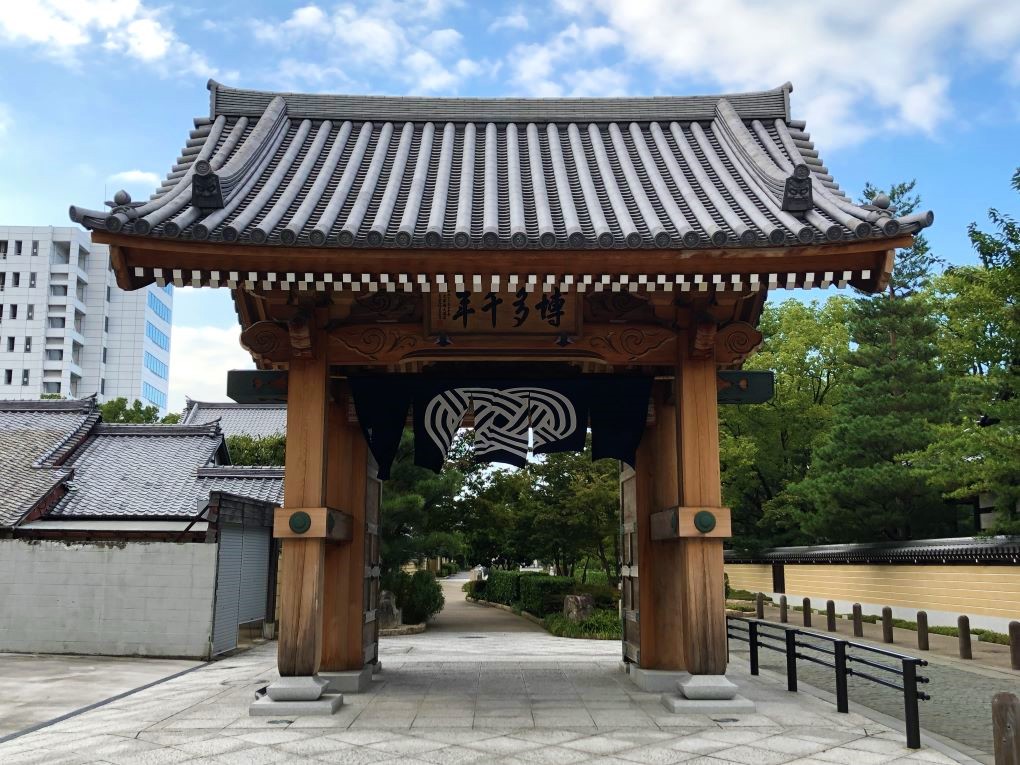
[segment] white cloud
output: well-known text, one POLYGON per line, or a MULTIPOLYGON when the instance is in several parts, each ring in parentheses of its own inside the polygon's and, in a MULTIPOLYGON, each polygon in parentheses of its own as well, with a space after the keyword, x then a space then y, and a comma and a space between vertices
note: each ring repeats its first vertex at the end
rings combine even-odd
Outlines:
MULTIPOLYGON (((774 87, 788 80, 795 84, 795 110, 824 138, 826 146, 859 141, 881 129, 931 133, 952 114, 950 62, 965 59, 1001 64, 1005 72, 1020 61, 1020 4, 1012 0, 906 0, 892 5, 882 0, 860 0, 854 3, 821 3, 810 0, 793 0, 780 4, 763 4, 748 0, 693 0, 681 4, 667 0, 593 0, 585 4, 559 0, 560 9, 588 20, 592 8, 601 12, 628 59, 650 66, 667 86, 676 80, 713 82, 722 90, 749 90, 774 87)), ((534 82, 564 90, 559 76, 551 72, 534 82)), ((546 47, 555 52, 563 43, 556 37, 546 47)))
POLYGON ((618 68, 598 67, 593 69, 579 69, 565 74, 563 78, 570 87, 569 97, 615 97, 627 95, 629 88, 629 77, 618 68))
POLYGON ((460 32, 452 28, 445 28, 432 31, 423 38, 423 43, 424 47, 433 52, 439 54, 447 53, 457 48, 460 44, 463 38, 460 32))
POLYGON ((172 335, 168 406, 171 411, 179 411, 183 409, 186 396, 196 400, 228 400, 226 394, 226 383, 227 371, 231 369, 250 369, 254 367, 251 357, 239 344, 240 327, 223 328, 214 326, 174 326, 172 335))
POLYGON ((135 169, 118 172, 109 176, 107 180, 111 183, 119 183, 132 186, 144 187, 152 189, 160 185, 160 175, 154 172, 144 171, 135 169))
POLYGON ((459 30, 435 23, 448 10, 462 3, 451 0, 433 0, 429 2, 410 0, 378 0, 370 4, 343 3, 328 12, 316 5, 308 5, 294 11, 283 21, 266 18, 251 20, 250 25, 257 39, 287 51, 288 72, 281 74, 276 67, 270 78, 278 82, 282 79, 307 82, 319 86, 357 87, 359 79, 378 82, 380 74, 404 84, 410 92, 456 92, 464 81, 487 71, 483 65, 460 54, 463 39, 459 30))
POLYGON ((535 97, 559 97, 576 87, 562 81, 564 73, 577 71, 576 67, 564 69, 563 64, 573 64, 586 57, 591 57, 616 44, 619 39, 618 33, 609 27, 601 26, 583 27, 577 24, 571 24, 546 43, 529 43, 516 46, 507 57, 513 83, 525 94, 535 97))
POLYGON ((503 29, 525 30, 529 28, 529 20, 522 10, 519 8, 512 13, 495 19, 488 27, 488 32, 494 32, 503 29))
POLYGON ((0 17, 0 42, 33 47, 44 55, 70 66, 77 66, 86 50, 96 47, 157 67, 165 74, 183 73, 210 76, 216 72, 205 58, 181 40, 167 20, 163 10, 148 8, 138 0, 20 0, 5 4, 0 17))

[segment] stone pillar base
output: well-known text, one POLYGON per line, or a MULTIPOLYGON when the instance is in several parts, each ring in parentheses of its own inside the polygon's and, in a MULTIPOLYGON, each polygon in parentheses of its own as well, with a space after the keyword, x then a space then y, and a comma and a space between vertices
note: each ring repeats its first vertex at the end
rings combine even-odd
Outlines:
POLYGON ((690 677, 690 674, 684 671, 677 671, 645 669, 633 664, 628 664, 628 673, 631 680, 641 689, 647 692, 657 692, 672 691, 678 687, 678 683, 690 677))
POLYGON ((323 694, 319 699, 312 701, 274 701, 267 695, 256 700, 249 707, 249 716, 287 717, 294 716, 326 716, 333 715, 343 705, 343 695, 323 694))
POLYGON ((677 683, 678 693, 663 693, 660 699, 661 703, 668 711, 678 714, 753 714, 756 709, 755 704, 748 699, 737 694, 738 687, 723 675, 691 675, 684 672, 686 676, 677 683))
POLYGON ((365 693, 372 685, 373 665, 366 665, 360 670, 355 670, 336 672, 320 672, 319 677, 327 682, 325 693, 365 693))

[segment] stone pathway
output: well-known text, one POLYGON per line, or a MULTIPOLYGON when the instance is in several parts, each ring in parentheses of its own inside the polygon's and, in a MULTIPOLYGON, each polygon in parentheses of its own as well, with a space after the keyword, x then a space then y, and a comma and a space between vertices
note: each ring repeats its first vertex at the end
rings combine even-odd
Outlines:
POLYGON ((445 598, 444 608, 429 625, 428 630, 434 633, 453 633, 526 632, 544 633, 543 628, 511 613, 486 606, 468 602, 462 589, 463 584, 467 581, 467 573, 463 571, 460 575, 440 580, 445 598))
POLYGON ((691 763, 705 765, 736 763, 859 763, 863 765, 961 762, 932 749, 910 751, 903 746, 903 734, 858 714, 838 715, 831 705, 804 694, 787 694, 777 679, 748 677, 736 661, 731 674, 744 694, 758 702, 758 714, 737 717, 669 715, 660 705, 658 694, 643 693, 619 671, 619 645, 612 641, 568 640, 539 633, 435 632, 383 640, 381 647, 382 669, 369 693, 349 696, 335 717, 251 718, 246 711, 255 691, 275 677, 275 644, 259 647, 1 745, 0 759, 5 765, 111 763, 115 765, 310 762, 369 763, 691 763))

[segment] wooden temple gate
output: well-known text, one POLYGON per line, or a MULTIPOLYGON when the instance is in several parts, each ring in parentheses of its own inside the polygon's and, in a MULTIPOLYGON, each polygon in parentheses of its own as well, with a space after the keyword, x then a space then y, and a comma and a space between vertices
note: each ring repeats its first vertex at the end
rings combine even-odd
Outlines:
MULTIPOLYGON (((914 231, 931 222, 930 214, 895 219, 885 199, 863 207, 850 202, 828 174, 801 123, 789 118, 789 88, 723 97, 547 100, 421 99, 278 94, 230 89, 211 82, 212 115, 199 120, 172 172, 151 200, 138 204, 120 192, 105 212, 72 208, 70 215, 110 246, 119 285, 132 290, 150 283, 231 288, 242 329, 242 342, 262 370, 287 370, 288 425, 284 507, 278 510, 274 534, 283 539, 279 668, 284 677, 361 669, 377 660, 379 482, 351 393, 351 381, 363 376, 512 374, 526 381, 619 374, 652 378, 651 405, 634 464, 621 473, 624 656, 644 668, 722 675, 727 667, 722 548, 731 526, 721 498, 717 406, 721 390, 747 384, 719 372, 736 369, 761 341, 755 326, 768 290, 852 285, 867 291, 883 287, 895 247, 909 246, 914 231)), ((274 397, 275 379, 260 377, 246 395, 274 397)))

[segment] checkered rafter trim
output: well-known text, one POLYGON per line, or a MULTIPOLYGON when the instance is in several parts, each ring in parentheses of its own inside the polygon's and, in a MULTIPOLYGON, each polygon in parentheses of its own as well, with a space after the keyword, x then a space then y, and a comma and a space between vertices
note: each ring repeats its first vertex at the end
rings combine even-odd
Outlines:
POLYGON ((742 292, 763 290, 827 288, 834 285, 842 289, 854 278, 869 280, 872 274, 871 270, 849 271, 757 273, 747 274, 551 274, 517 273, 502 275, 383 273, 327 273, 197 270, 134 267, 134 275, 139 278, 153 278, 160 287, 170 284, 180 287, 219 287, 270 290, 380 292, 417 292, 505 291, 548 292, 558 288, 561 292, 688 292, 731 291, 742 292))

